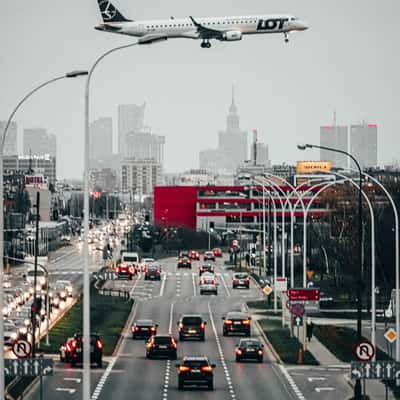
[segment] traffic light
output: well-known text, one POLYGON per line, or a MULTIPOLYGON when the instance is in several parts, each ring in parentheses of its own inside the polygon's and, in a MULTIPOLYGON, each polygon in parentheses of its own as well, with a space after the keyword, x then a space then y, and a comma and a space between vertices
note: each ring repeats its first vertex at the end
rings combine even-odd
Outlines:
POLYGON ((32 321, 34 319, 36 315, 39 315, 42 308, 42 298, 40 297, 36 297, 33 301, 31 305, 31 317, 32 321))

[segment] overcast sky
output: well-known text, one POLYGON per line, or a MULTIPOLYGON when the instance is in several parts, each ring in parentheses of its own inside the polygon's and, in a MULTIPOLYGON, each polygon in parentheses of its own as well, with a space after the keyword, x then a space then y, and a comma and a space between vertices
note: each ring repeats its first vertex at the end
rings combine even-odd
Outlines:
MULTIPOLYGON (((116 137, 117 104, 147 104, 145 120, 155 133, 166 135, 165 171, 170 172, 198 168, 198 151, 217 146, 217 131, 224 128, 231 95, 231 85, 235 85, 236 101, 244 130, 258 129, 260 139, 270 145, 270 157, 273 163, 292 163, 299 159, 312 159, 320 156, 316 151, 298 152, 296 143, 305 142, 319 143, 319 125, 332 123, 335 108, 339 125, 365 121, 378 123, 378 159, 380 164, 399 159, 400 62, 398 37, 400 0, 248 0, 244 1, 212 0, 148 0, 144 1, 114 0, 115 4, 126 17, 133 19, 197 16, 219 16, 282 13, 291 13, 311 25, 308 31, 292 34, 290 44, 284 44, 283 35, 269 35, 245 36, 241 42, 213 42, 212 49, 200 49, 200 41, 179 39, 120 51, 102 62, 94 73, 90 100, 91 120, 103 116, 113 116, 116 137)), ((97 31, 92 28, 101 21, 96 0, 39 0, 3 0, 0 30, 0 119, 5 120, 20 99, 33 87, 51 78, 73 69, 87 69, 101 53, 113 47, 131 42, 133 38, 97 31)), ((24 127, 43 127, 58 136, 58 177, 81 177, 83 165, 84 100, 84 78, 63 80, 40 91, 23 106, 16 116, 20 138, 24 127)))

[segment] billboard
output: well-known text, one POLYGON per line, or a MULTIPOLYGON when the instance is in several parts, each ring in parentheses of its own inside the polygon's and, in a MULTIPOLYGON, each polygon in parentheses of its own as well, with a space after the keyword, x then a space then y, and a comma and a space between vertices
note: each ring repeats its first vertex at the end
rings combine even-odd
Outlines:
POLYGON ((308 174, 318 172, 330 172, 332 167, 332 162, 330 161, 297 161, 297 163, 296 170, 297 174, 308 174))

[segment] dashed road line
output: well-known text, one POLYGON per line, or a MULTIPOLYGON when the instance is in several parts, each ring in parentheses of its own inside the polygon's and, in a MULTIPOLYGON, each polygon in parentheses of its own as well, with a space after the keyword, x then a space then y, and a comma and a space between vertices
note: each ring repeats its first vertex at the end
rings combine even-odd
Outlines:
POLYGON ((172 334, 172 330, 173 316, 174 303, 171 303, 170 309, 170 313, 169 328, 168 333, 171 334, 172 334))
POLYGON ((228 288, 224 278, 222 274, 220 273, 218 273, 217 276, 219 275, 220 276, 224 286, 225 290, 227 294, 227 296, 231 296, 231 294, 228 288))
POLYGON ((164 274, 163 277, 161 285, 160 290, 159 296, 162 297, 164 292, 167 276, 168 275, 164 274))
POLYGON ((138 275, 137 279, 135 283, 132 287, 132 290, 130 292, 130 297, 132 298, 134 295, 134 293, 133 293, 138 283, 141 276, 141 275, 139 272, 138 275))
POLYGON ((192 273, 192 277, 193 291, 193 295, 196 296, 196 288, 195 277, 195 273, 192 273))
POLYGON ((167 359, 166 368, 164 382, 162 393, 162 400, 167 400, 168 396, 168 391, 170 379, 170 375, 171 371, 170 372, 171 366, 171 361, 167 359))
POLYGON ((210 304, 209 302, 208 305, 209 315, 212 327, 216 340, 218 350, 221 364, 223 368, 225 376, 226 381, 227 381, 229 393, 231 399, 234 400, 236 399, 236 396, 230 375, 225 359, 221 344, 216 328, 210 304))
POLYGON ((92 395, 91 400, 97 400, 109 375, 117 359, 116 357, 113 357, 97 385, 92 395))
POLYGON ((297 385, 286 369, 283 365, 279 365, 279 367, 282 373, 288 382, 290 386, 296 395, 299 400, 305 400, 305 398, 301 391, 299 389, 297 385))

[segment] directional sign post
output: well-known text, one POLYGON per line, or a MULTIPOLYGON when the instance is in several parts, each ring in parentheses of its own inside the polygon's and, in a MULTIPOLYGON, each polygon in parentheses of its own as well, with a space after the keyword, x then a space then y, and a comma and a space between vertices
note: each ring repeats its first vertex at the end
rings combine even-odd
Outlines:
POLYGON ((394 380, 400 378, 400 363, 393 361, 376 361, 362 362, 359 361, 355 362, 351 362, 351 379, 373 379, 394 380))
POLYGON ((38 358, 14 359, 5 359, 5 376, 44 376, 53 374, 54 364, 53 359, 48 359, 40 357, 38 358))

